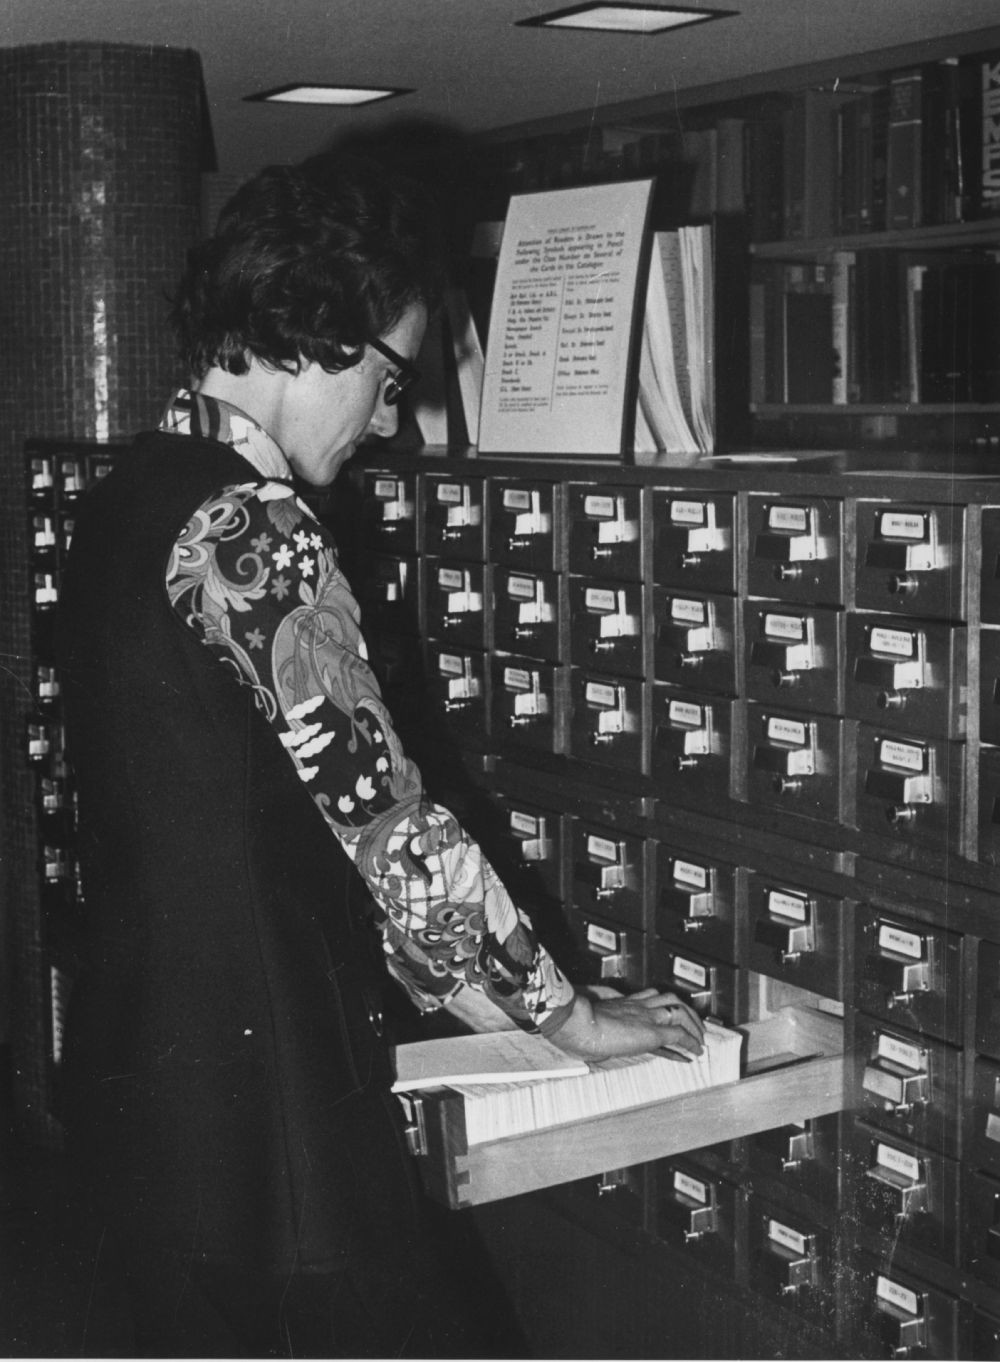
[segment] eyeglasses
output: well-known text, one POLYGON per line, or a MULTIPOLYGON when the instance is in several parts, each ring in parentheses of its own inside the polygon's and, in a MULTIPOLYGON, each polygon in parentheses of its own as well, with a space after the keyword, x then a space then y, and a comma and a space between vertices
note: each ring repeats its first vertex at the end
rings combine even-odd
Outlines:
POLYGON ((420 373, 416 367, 379 339, 369 339, 368 344, 394 365, 397 372, 388 376, 383 395, 383 402, 390 407, 396 405, 403 393, 412 387, 420 378, 420 373))

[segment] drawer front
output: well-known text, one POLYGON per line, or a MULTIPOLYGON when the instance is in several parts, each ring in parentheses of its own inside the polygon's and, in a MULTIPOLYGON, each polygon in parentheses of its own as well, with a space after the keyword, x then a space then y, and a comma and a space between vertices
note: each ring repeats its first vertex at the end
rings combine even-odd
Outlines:
POLYGON ((967 828, 966 769, 966 744, 931 738, 924 739, 863 724, 858 727, 857 788, 857 826, 900 842, 951 850, 962 856, 971 837, 967 828))
POLYGON ((978 947, 977 969, 975 1026, 975 1042, 977 1051, 1000 1061, 1000 943, 983 940, 978 947))
POLYGON ((836 1297, 832 1239, 829 1229, 801 1210, 792 1210, 752 1193, 748 1205, 748 1274, 751 1287, 763 1297, 819 1325, 832 1325, 836 1297))
POLYGON ((493 630, 494 646, 501 650, 556 662, 561 660, 564 623, 566 617, 561 578, 553 572, 528 572, 518 569, 495 567, 493 571, 493 630))
POLYGON ((796 1198, 805 1197, 828 1207, 837 1204, 840 1181, 841 1149, 839 1113, 829 1116, 809 1118, 777 1126, 773 1129, 750 1136, 746 1143, 748 1164, 752 1177, 769 1179, 796 1198))
POLYGON ((1000 1178, 988 1172, 969 1169, 966 1175, 963 1265, 994 1288, 1000 1288, 1000 1178))
POLYGON ((675 992, 700 1014, 717 1018, 727 1024, 735 1024, 741 1001, 736 967, 687 948, 679 949, 667 941, 654 940, 651 945, 650 971, 654 987, 675 992))
POLYGON ((689 492, 671 489, 654 489, 652 494, 653 562, 654 579, 657 583, 687 589, 733 594, 736 590, 735 522, 735 495, 730 492, 689 492))
POLYGON ((634 1240, 636 1231, 644 1227, 648 1192, 648 1168, 643 1164, 613 1169, 559 1185, 549 1190, 547 1196, 571 1221, 582 1222, 601 1239, 613 1244, 631 1244, 634 1240))
POLYGON ((571 577, 569 583, 570 657, 575 666, 603 671, 623 676, 642 677, 644 673, 645 611, 645 595, 643 587, 637 582, 601 581, 594 577, 571 577))
POLYGON ((868 1013, 956 1044, 962 1041, 962 937, 956 933, 863 904, 857 911, 856 956, 858 1006, 868 1013))
POLYGON ((976 1056, 973 1069, 973 1096, 969 1118, 967 1160, 970 1165, 986 1168, 1000 1178, 1000 1059, 976 1056))
POLYGON ((580 956, 580 969, 586 983, 603 983, 635 989, 643 987, 647 981, 646 935, 641 929, 622 925, 619 921, 573 908, 570 913, 570 926, 578 944, 580 956))
POLYGON ((740 1232, 738 1209, 742 1193, 735 1185, 690 1158, 662 1160, 653 1166, 654 1235, 670 1247, 706 1267, 733 1276, 743 1245, 738 1239, 740 1232))
POLYGON ((403 555, 418 552, 416 474, 398 474, 386 471, 373 470, 363 472, 361 510, 363 525, 363 541, 370 548, 403 555))
POLYGON ((369 635, 376 630, 416 636, 420 633, 419 609, 420 599, 418 560, 414 557, 385 554, 370 554, 363 559, 356 581, 356 592, 361 611, 362 625, 369 635))
POLYGON ((568 558, 570 572, 580 575, 637 581, 642 579, 641 504, 641 489, 634 487, 587 483, 569 485, 567 513, 568 558))
POLYGON ((864 1120, 895 1137, 930 1147, 954 1158, 959 1157, 961 1141, 961 1052, 938 1040, 883 1023, 859 1014, 856 1025, 859 1060, 862 1066, 859 1111, 864 1120))
POLYGON ((625 926, 644 929, 646 924, 646 882, 643 840, 638 837, 585 820, 573 819, 571 836, 572 900, 583 914, 597 916, 625 926))
POLYGON ((980 721, 980 738, 985 743, 1000 744, 1000 629, 983 628, 979 634, 980 654, 980 682, 979 689, 980 721))
POLYGON ((983 507, 981 521, 981 546, 982 552, 981 567, 980 616, 983 623, 1000 625, 1000 507, 983 507))
POLYGON ((885 723, 902 732, 956 739, 964 737, 967 730, 967 633, 964 626, 904 620, 884 615, 851 615, 847 622, 847 714, 870 723, 885 723))
POLYGON ((1000 865, 1000 747, 984 747, 979 748, 978 794, 975 836, 979 860, 990 865, 1000 865))
POLYGON ((842 714, 844 710, 844 615, 838 610, 789 606, 771 601, 753 600, 744 605, 746 695, 763 703, 827 714, 842 714))
POLYGON ((1000 1317, 977 1308, 972 1310, 968 1345, 963 1347, 959 1355, 983 1359, 1000 1359, 1000 1317))
POLYGON ((450 641, 468 648, 486 649, 490 642, 489 630, 490 594, 487 589, 486 569, 482 563, 456 560, 428 559, 425 563, 426 584, 425 588, 427 633, 432 639, 450 641))
POLYGON ((483 740, 489 733, 489 676, 485 654, 467 649, 454 649, 446 645, 430 643, 427 650, 427 678, 431 702, 443 713, 448 728, 457 735, 483 740))
POLYGON ((868 1254, 857 1254, 850 1270, 854 1280, 847 1289, 856 1309, 858 1325, 858 1356, 951 1358, 957 1356, 959 1312, 957 1299, 925 1278, 899 1268, 893 1263, 885 1264, 868 1254))
POLYGON ((640 775, 647 773, 648 696, 645 684, 638 679, 573 668, 571 674, 571 750, 574 757, 640 775))
POLYGON ((491 658, 492 685, 491 690, 492 732, 499 742, 540 752, 560 753, 565 747, 567 703, 565 670, 551 664, 506 654, 493 654, 491 658))
POLYGON ((730 797, 733 750, 733 731, 737 708, 734 700, 656 683, 652 688, 651 703, 652 748, 651 765, 660 797, 666 801, 697 809, 716 809, 730 797))
POLYGON ((490 559, 494 563, 525 571, 542 572, 554 570, 559 566, 557 547, 559 525, 561 488, 555 483, 530 479, 491 480, 488 494, 490 559))
POLYGON ((926 504, 910 505, 884 501, 859 501, 856 510, 857 570, 855 600, 858 608, 929 618, 957 620, 966 619, 966 579, 965 508, 926 504))
POLYGON ((692 856, 662 841, 655 851, 656 877, 654 893, 654 927, 658 936, 683 950, 693 947, 700 953, 732 963, 737 962, 737 891, 735 866, 718 860, 692 856))
POLYGON ((883 1132, 859 1122, 852 1125, 847 1141, 846 1162, 850 1200, 861 1226, 892 1243, 937 1257, 951 1264, 956 1264, 959 1240, 959 1169, 956 1161, 934 1150, 889 1137, 883 1132))
POLYGON ((652 644, 654 676, 661 681, 730 696, 738 693, 737 645, 733 598, 728 596, 685 593, 656 585, 653 592, 652 644))
POLYGON ((513 848, 518 888, 523 885, 533 897, 561 901, 564 896, 564 867, 566 844, 565 816, 555 810, 508 794, 500 796, 508 844, 513 848))
POLYGON ((758 871, 751 871, 747 876, 748 961, 751 969, 831 998, 842 1000, 844 991, 843 973, 847 910, 842 900, 796 885, 788 884, 758 871))
POLYGON ((841 502, 822 498, 786 498, 752 493, 747 499, 747 564, 748 591, 753 596, 831 606, 843 605, 844 600, 843 565, 843 507, 841 502))
POLYGON ((779 709, 751 702, 746 706, 748 761, 746 777, 746 796, 748 801, 808 817, 851 822, 852 794, 849 761, 854 756, 847 738, 852 732, 843 719, 821 715, 809 715, 785 708, 779 709))
POLYGON ((425 474, 423 478, 423 549, 427 555, 484 561, 486 544, 486 495, 484 479, 425 474))
POLYGON ((370 665, 392 708, 394 719, 402 719, 403 715, 414 711, 419 706, 414 696, 414 679, 422 677, 424 666, 422 645, 419 639, 409 634, 397 634, 386 631, 379 631, 367 642, 370 665))

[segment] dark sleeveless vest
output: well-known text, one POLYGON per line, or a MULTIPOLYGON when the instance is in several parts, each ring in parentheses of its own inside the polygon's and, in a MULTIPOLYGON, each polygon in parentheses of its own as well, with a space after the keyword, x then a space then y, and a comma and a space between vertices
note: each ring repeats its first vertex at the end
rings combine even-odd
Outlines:
POLYGON ((90 963, 73 995, 64 1045, 64 1119, 71 1148, 117 1230, 183 1253, 249 1267, 284 1270, 294 1261, 313 1266, 384 1260, 387 1243, 407 1252, 415 1200, 384 1048, 373 1024, 373 929, 352 924, 347 879, 355 874, 248 691, 170 610, 163 583, 170 547, 193 511, 214 490, 258 476, 232 449, 213 441, 153 433, 142 436, 82 506, 63 578, 59 647, 71 762, 76 774, 90 963))

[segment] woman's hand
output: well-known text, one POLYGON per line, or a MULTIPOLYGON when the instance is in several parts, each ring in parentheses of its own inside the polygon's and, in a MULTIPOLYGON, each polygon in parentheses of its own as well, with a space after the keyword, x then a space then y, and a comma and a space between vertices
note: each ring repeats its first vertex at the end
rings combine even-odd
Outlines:
POLYGON ((566 1021, 549 1039, 566 1052, 587 1060, 597 1061, 615 1057, 637 1055, 667 1047, 693 1057, 702 1053, 704 1024, 696 1012, 675 994, 647 988, 628 996, 600 999, 591 998, 584 992, 577 993, 573 1009, 566 1021))

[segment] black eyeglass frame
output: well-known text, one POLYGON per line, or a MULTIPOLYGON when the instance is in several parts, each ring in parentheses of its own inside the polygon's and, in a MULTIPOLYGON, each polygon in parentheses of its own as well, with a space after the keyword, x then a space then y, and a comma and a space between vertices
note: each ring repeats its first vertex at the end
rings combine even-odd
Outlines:
POLYGON ((420 371, 408 360, 401 356, 390 347, 380 340, 374 338, 369 340, 370 346, 396 366, 398 372, 388 376, 383 396, 384 403, 388 406, 396 405, 403 393, 412 387, 421 377, 420 371))

